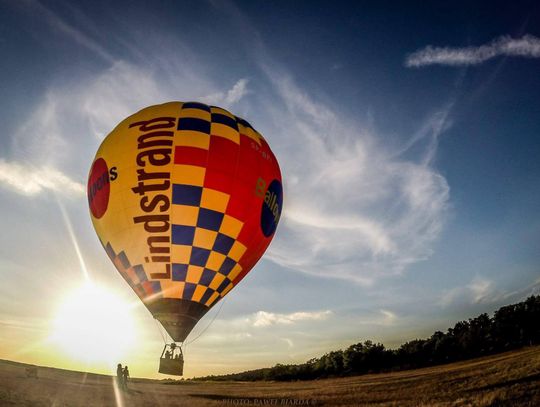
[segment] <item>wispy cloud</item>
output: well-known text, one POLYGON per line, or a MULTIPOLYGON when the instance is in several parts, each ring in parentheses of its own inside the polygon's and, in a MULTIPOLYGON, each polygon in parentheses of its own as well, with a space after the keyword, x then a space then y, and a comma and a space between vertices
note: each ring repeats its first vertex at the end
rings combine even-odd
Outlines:
POLYGON ((423 122, 419 128, 399 150, 394 154, 396 158, 403 155, 414 146, 418 145, 422 142, 425 142, 426 148, 423 149, 421 156, 416 158, 420 161, 418 162, 428 165, 432 164, 434 158, 435 158, 439 143, 440 136, 452 126, 451 114, 456 100, 451 100, 441 108, 431 113, 423 122))
POLYGON ((180 67, 172 76, 159 70, 159 63, 152 67, 120 61, 107 68, 90 75, 73 78, 65 78, 62 85, 51 86, 16 131, 12 139, 12 156, 19 161, 31 162, 35 165, 68 168, 81 179, 85 177, 95 152, 102 139, 123 119, 146 106, 175 100, 178 95, 183 95, 186 100, 194 100, 199 98, 201 94, 215 93, 218 89, 212 85, 209 79, 194 73, 197 67, 184 66, 182 62, 173 57, 165 65, 180 67))
POLYGON ((201 101, 205 103, 212 104, 221 105, 227 108, 235 104, 240 101, 243 97, 249 93, 248 86, 248 80, 244 78, 237 81, 232 88, 225 92, 220 92, 200 98, 200 102, 201 101))
POLYGON ((397 318, 397 315, 393 312, 388 310, 382 309, 381 308, 380 312, 383 316, 383 319, 381 320, 381 324, 386 325, 391 325, 396 322, 397 318))
POLYGON ((0 159, 0 183, 23 195, 32 196, 47 190, 58 192, 62 194, 69 195, 82 196, 85 190, 83 185, 73 180, 61 172, 53 168, 45 167, 35 167, 15 162, 10 162, 0 159))
POLYGON ((176 60, 173 52, 162 52, 172 60, 160 60, 150 67, 120 61, 94 75, 78 78, 76 82, 66 80, 66 86, 51 87, 22 127, 16 133, 13 145, 13 155, 40 166, 68 169, 79 181, 84 178, 100 140, 122 119, 145 106, 175 99, 180 94, 184 100, 201 100, 203 95, 214 95, 222 100, 219 104, 234 103, 237 115, 247 110, 253 113, 248 118, 268 139, 279 159, 283 170, 286 193, 283 218, 267 258, 285 267, 326 278, 343 279, 369 285, 383 276, 402 272, 409 265, 427 258, 431 253, 431 246, 443 227, 449 196, 447 181, 430 165, 437 149, 437 137, 450 126, 448 107, 428 118, 423 137, 430 140, 424 156, 416 160, 406 159, 389 151, 382 142, 383 138, 360 122, 327 105, 299 86, 288 72, 281 69, 269 59, 260 64, 266 83, 257 86, 270 87, 270 92, 254 92, 251 98, 248 79, 241 78, 230 89, 221 89, 195 65, 176 60), (173 73, 161 67, 177 66, 173 73))
POLYGON ((265 327, 273 325, 290 325, 302 321, 324 320, 330 317, 333 313, 329 309, 324 311, 306 312, 297 312, 286 314, 275 313, 263 311, 259 311, 247 319, 254 327, 265 327))
POLYGON ((430 140, 425 155, 417 159, 406 159, 388 150, 383 143, 384 137, 357 119, 342 113, 337 105, 330 105, 297 83, 291 74, 269 57, 260 44, 249 48, 255 50, 251 57, 260 68, 255 82, 242 78, 227 90, 218 86, 192 58, 187 63, 184 55, 191 55, 189 48, 180 42, 173 43, 184 50, 181 58, 168 48, 146 49, 144 40, 140 45, 152 64, 118 61, 102 71, 72 80, 66 78, 61 85, 52 86, 25 123, 16 133, 12 155, 41 166, 66 169, 78 180, 83 180, 100 141, 121 120, 145 106, 176 99, 180 94, 182 100, 204 100, 212 95, 213 102, 226 107, 233 105, 235 114, 250 113, 246 118, 267 137, 282 166, 285 186, 285 206, 281 225, 266 258, 291 269, 326 278, 342 279, 368 285, 385 276, 401 273, 408 266, 430 256, 432 245, 443 227, 449 196, 449 188, 445 178, 432 167, 432 159, 436 153, 438 136, 450 126, 449 109, 444 109, 428 118, 425 132, 418 137, 430 140))
POLYGON ((405 66, 410 67, 419 67, 431 65, 444 65, 455 66, 476 65, 499 56, 534 58, 540 58, 540 39, 532 35, 525 35, 520 38, 513 38, 509 36, 502 36, 493 40, 487 44, 479 46, 457 47, 436 47, 429 45, 408 55, 405 60, 405 66))
POLYGON ((447 107, 430 117, 423 133, 430 133, 425 155, 415 161, 391 154, 382 143, 380 135, 368 129, 362 123, 331 108, 301 89, 287 73, 271 65, 265 65, 264 69, 280 98, 280 103, 269 104, 266 111, 280 119, 269 133, 283 135, 278 142, 278 155, 284 168, 286 188, 285 210, 277 239, 270 248, 269 258, 284 266, 326 278, 340 278, 368 285, 386 275, 400 273, 409 265, 429 257, 433 243, 443 226, 449 197, 448 182, 430 165, 437 150, 437 139, 450 125, 448 115, 451 107, 447 107))
POLYGON ((503 300, 507 301, 510 300, 514 301, 519 300, 532 295, 540 295, 540 277, 537 278, 529 284, 517 290, 509 291, 503 295, 503 300))
POLYGON ((490 294, 493 292, 493 282, 487 279, 483 278, 475 278, 467 287, 471 294, 472 299, 474 303, 479 303, 484 302, 489 299, 490 294))
POLYGON ((442 229, 445 221, 449 197, 449 187, 445 178, 432 166, 437 150, 439 136, 451 126, 451 104, 440 102, 444 107, 427 120, 428 127, 415 143, 422 139, 429 141, 421 158, 408 159, 390 151, 384 143, 385 135, 377 132, 376 127, 359 119, 361 113, 353 116, 344 112, 338 103, 330 101, 314 87, 307 89, 281 64, 272 57, 257 29, 233 2, 219 2, 212 4, 230 18, 245 39, 244 48, 264 74, 270 86, 262 85, 263 93, 254 92, 259 103, 252 110, 250 121, 267 136, 281 164, 285 190, 284 212, 275 238, 266 257, 285 267, 323 278, 342 279, 369 286, 387 276, 401 273, 410 265, 431 256, 432 245, 442 229), (265 115, 257 115, 257 110, 265 115))
POLYGON ((452 305, 467 305, 491 303, 496 303, 505 297, 504 293, 497 290, 493 281, 483 276, 476 276, 468 283, 462 286, 455 287, 449 290, 446 290, 441 297, 439 304, 445 307, 452 305))
POLYGON ((24 0, 19 4, 26 6, 27 10, 35 14, 41 20, 47 23, 52 30, 60 32, 79 45, 91 51, 108 62, 114 62, 115 58, 98 42, 62 18, 52 10, 37 0, 24 0))
POLYGON ((497 286, 493 280, 483 276, 475 276, 466 284, 444 291, 439 301, 439 305, 443 307, 456 306, 467 306, 481 304, 498 304, 503 305, 512 302, 523 301, 527 296, 540 294, 540 278, 537 278, 525 285, 516 289, 506 291, 497 286))

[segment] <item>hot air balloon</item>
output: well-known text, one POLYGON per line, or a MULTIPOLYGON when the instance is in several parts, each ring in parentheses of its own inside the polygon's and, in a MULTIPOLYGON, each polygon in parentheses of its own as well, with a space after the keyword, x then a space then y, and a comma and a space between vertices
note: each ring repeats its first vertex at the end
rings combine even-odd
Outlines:
POLYGON ((283 199, 281 174, 277 160, 263 137, 248 122, 224 109, 195 102, 171 102, 148 107, 123 120, 103 141, 97 152, 89 174, 87 190, 92 222, 103 247, 117 269, 152 314, 162 325, 174 342, 165 345, 160 361, 160 372, 181 375, 183 371, 182 344, 199 320, 243 279, 261 257, 272 240, 281 214, 283 199))

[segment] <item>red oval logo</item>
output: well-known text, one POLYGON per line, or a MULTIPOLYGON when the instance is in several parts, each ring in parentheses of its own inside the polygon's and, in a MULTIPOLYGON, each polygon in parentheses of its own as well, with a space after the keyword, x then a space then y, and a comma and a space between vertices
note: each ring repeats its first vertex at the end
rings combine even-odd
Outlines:
POLYGON ((101 218, 107 210, 110 192, 110 186, 109 171, 106 163, 103 158, 98 158, 94 163, 91 169, 88 181, 87 190, 88 201, 92 215, 96 218, 101 218))

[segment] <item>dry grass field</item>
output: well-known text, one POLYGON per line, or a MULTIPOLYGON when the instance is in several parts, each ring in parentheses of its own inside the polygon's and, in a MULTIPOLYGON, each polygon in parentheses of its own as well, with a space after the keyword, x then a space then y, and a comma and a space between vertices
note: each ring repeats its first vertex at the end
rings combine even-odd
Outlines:
POLYGON ((356 377, 285 383, 277 382, 173 382, 133 379, 127 392, 116 391, 113 377, 39 367, 38 378, 29 378, 26 374, 27 365, 0 360, 0 406, 141 406, 213 406, 258 405, 387 406, 540 406, 540 346, 449 365, 385 374, 373 374, 356 377))

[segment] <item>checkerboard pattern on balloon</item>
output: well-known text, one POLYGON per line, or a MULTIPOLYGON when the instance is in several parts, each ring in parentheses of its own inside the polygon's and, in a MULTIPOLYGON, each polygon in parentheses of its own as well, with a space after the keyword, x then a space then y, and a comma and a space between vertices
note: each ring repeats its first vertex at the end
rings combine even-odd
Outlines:
POLYGON ((122 276, 137 294, 139 297, 144 298, 154 295, 161 292, 162 288, 159 281, 149 281, 142 265, 132 265, 124 251, 116 253, 111 244, 107 243, 105 246, 105 250, 111 260, 122 276))
POLYGON ((172 281, 177 283, 183 292, 181 298, 202 303, 210 307, 234 287, 233 281, 242 273, 242 267, 239 263, 246 251, 246 245, 239 238, 245 223, 228 213, 231 196, 229 192, 235 189, 235 178, 239 163, 240 126, 243 135, 251 138, 254 143, 261 144, 261 136, 251 128, 248 123, 222 109, 197 103, 184 103, 180 112, 175 142, 174 166, 172 176, 171 241, 172 281))

